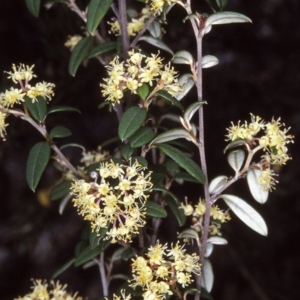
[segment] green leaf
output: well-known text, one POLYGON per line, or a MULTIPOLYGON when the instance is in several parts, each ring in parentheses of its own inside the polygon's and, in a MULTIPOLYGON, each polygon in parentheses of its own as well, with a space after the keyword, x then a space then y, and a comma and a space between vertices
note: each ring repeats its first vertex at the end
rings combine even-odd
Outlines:
POLYGON ((92 249, 90 245, 84 249, 81 253, 79 253, 78 257, 76 257, 75 263, 75 267, 77 267, 91 260, 100 254, 103 250, 101 246, 99 245, 96 247, 92 249))
POLYGON ((185 110, 184 115, 183 117, 185 121, 189 124, 190 124, 190 121, 195 113, 196 113, 203 104, 207 104, 207 102, 205 101, 200 101, 192 104, 185 110))
POLYGON ((50 200, 56 200, 60 199, 69 194, 72 182, 70 180, 66 180, 55 186, 51 191, 50 196, 50 200))
POLYGON ((82 145, 75 143, 68 143, 70 144, 66 144, 60 147, 59 149, 62 150, 68 147, 76 147, 81 148, 84 152, 85 150, 85 149, 82 145))
POLYGON ((218 64, 219 62, 219 61, 216 56, 210 55, 205 55, 207 56, 203 56, 202 59, 201 64, 202 68, 209 68, 214 66, 218 64))
POLYGON ((187 51, 183 50, 176 53, 175 54, 172 59, 172 62, 176 64, 185 64, 192 65, 194 63, 194 59, 191 53, 187 51))
POLYGON ((40 142, 35 145, 34 145, 30 151, 26 167, 26 176, 27 182, 31 190, 35 191, 35 190, 40 179, 48 163, 50 156, 51 149, 49 143, 47 142, 40 142))
POLYGON ((132 158, 132 162, 133 161, 137 160, 139 164, 140 164, 144 167, 148 167, 148 161, 144 158, 140 156, 133 156, 132 158))
POLYGON ((89 33, 93 33, 98 26, 105 15, 109 9, 111 4, 112 4, 113 0, 91 0, 87 8, 87 29, 89 33))
POLYGON ((184 108, 181 104, 177 99, 177 98, 174 97, 170 95, 167 91, 161 90, 156 93, 156 95, 157 95, 165 99, 170 102, 174 105, 179 108, 183 111, 184 111, 184 108))
POLYGON ((129 248, 125 249, 122 253, 121 258, 126 261, 128 261, 128 259, 134 256, 134 252, 133 252, 132 248, 129 248))
POLYGON ((131 144, 126 144, 126 145, 122 147, 121 152, 121 153, 124 158, 124 159, 128 160, 132 155, 134 151, 134 149, 129 145, 131 144))
POLYGON ((61 274, 65 271, 71 266, 74 264, 75 260, 75 258, 73 258, 67 262, 56 271, 52 276, 52 278, 55 278, 61 274))
POLYGON ((238 150, 231 151, 227 157, 227 160, 229 164, 233 169, 236 173, 237 172, 240 170, 244 163, 245 157, 245 153, 242 149, 238 149, 238 150))
POLYGON ((184 138, 198 145, 197 143, 190 134, 187 130, 180 128, 175 128, 177 129, 172 129, 167 131, 160 134, 153 140, 152 141, 149 146, 150 146, 153 144, 158 144, 163 143, 177 139, 182 138, 184 138))
POLYGON ((75 76, 77 70, 79 66, 86 57, 87 57, 91 47, 94 41, 94 37, 83 37, 77 44, 72 51, 69 63, 69 74, 73 76, 75 76))
POLYGON ((224 153, 228 150, 241 146, 243 146, 243 145, 247 147, 248 149, 249 147, 246 141, 242 139, 237 139, 239 140, 236 140, 232 142, 229 143, 224 150, 224 153))
POLYGON ((219 6, 220 10, 223 10, 227 4, 228 0, 216 0, 217 5, 219 6))
POLYGON ((211 181, 209 185, 209 193, 212 194, 220 193, 221 189, 227 184, 228 180, 229 179, 226 176, 222 175, 219 176, 218 176, 211 181))
POLYGON ((147 212, 146 210, 146 215, 151 217, 160 218, 165 218, 167 215, 167 213, 165 209, 156 203, 155 203, 151 201, 147 201, 146 204, 147 212))
POLYGON ((140 99, 146 99, 148 97, 149 93, 149 85, 146 83, 145 83, 140 87, 139 87, 137 91, 138 95, 142 98, 140 99))
POLYGON ((168 202, 168 206, 169 206, 172 212, 176 218, 179 224, 179 226, 183 226, 185 224, 186 220, 186 215, 184 214, 184 210, 179 208, 178 205, 178 204, 174 199, 170 198, 169 198, 167 202, 168 202))
POLYGON ((174 160, 176 162, 191 175, 198 180, 199 183, 204 183, 205 181, 205 177, 202 171, 198 165, 190 158, 185 154, 179 150, 167 144, 157 144, 156 147, 158 148, 168 156, 174 160))
POLYGON ((160 49, 164 50, 172 55, 174 55, 174 52, 160 39, 155 38, 151 36, 143 36, 138 40, 140 41, 144 41, 160 49))
POLYGON ((90 233, 89 240, 89 244, 91 248, 92 249, 96 248, 99 243, 99 241, 100 237, 99 237, 97 232, 95 232, 91 231, 90 233))
POLYGON ((222 12, 218 12, 209 16, 206 21, 205 23, 205 27, 207 27, 213 25, 227 24, 234 23, 243 23, 248 22, 252 23, 251 18, 250 20, 247 16, 234 12, 224 11, 222 12))
POLYGON ((198 232, 194 229, 190 228, 188 228, 184 230, 178 235, 178 238, 181 238, 186 239, 184 238, 193 239, 197 239, 195 240, 199 241, 199 236, 198 232))
POLYGON ((26 5, 28 9, 33 16, 38 17, 39 15, 41 0, 25 0, 26 5))
POLYGON ((158 191, 163 192, 167 194, 172 198, 178 203, 180 203, 179 199, 174 195, 176 194, 174 194, 168 190, 162 187, 156 186, 154 186, 153 189, 153 191, 158 191))
POLYGON ((180 172, 178 173, 177 173, 174 175, 174 179, 178 179, 183 180, 189 182, 198 183, 198 181, 192 176, 188 173, 184 172, 180 172))
POLYGON ((184 91, 176 95, 176 99, 179 101, 187 95, 187 94, 195 84, 195 82, 192 74, 187 73, 180 76, 178 80, 178 83, 183 86, 184 90, 184 91))
POLYGON ((130 140, 130 143, 131 147, 136 148, 140 147, 150 142, 154 138, 156 134, 155 133, 151 128, 147 127, 143 127, 133 134, 130 140))
POLYGON ((105 42, 94 47, 91 51, 88 56, 88 59, 90 59, 97 56, 108 52, 114 50, 116 50, 116 42, 108 41, 109 42, 105 42))
POLYGON ((238 197, 231 195, 224 194, 219 196, 219 198, 222 198, 226 203, 235 215, 249 227, 253 230, 257 232, 262 235, 267 236, 268 232, 268 230, 265 222, 258 212, 255 210, 248 204, 243 200, 238 197))
POLYGON ((76 112, 80 113, 82 112, 78 109, 70 106, 54 106, 52 107, 48 110, 47 115, 58 112, 76 112))
POLYGON ((151 36, 155 38, 159 38, 161 35, 161 24, 157 21, 153 21, 148 27, 148 31, 150 32, 151 36))
POLYGON ((37 97, 38 101, 36 101, 33 103, 31 98, 27 96, 24 97, 26 106, 34 119, 40 122, 43 121, 47 113, 47 104, 44 98, 40 96, 37 97))
POLYGON ((260 184, 259 185, 258 179, 262 176, 262 172, 260 169, 252 168, 254 169, 249 169, 247 173, 247 182, 251 193, 253 197, 258 203, 263 204, 267 201, 269 195, 269 191, 264 189, 264 186, 260 184))
POLYGON ((214 280, 214 276, 212 266, 209 260, 205 258, 204 261, 202 268, 203 280, 203 285, 205 289, 209 292, 211 292, 213 285, 214 280))
POLYGON ((53 128, 50 132, 50 136, 53 138, 62 138, 67 137, 72 135, 71 131, 67 128, 63 126, 57 126, 53 128))
POLYGON ((125 111, 120 121, 118 130, 118 134, 121 140, 123 141, 129 137, 137 131, 142 125, 146 119, 147 115, 147 111, 143 109, 136 106, 134 106, 125 111))

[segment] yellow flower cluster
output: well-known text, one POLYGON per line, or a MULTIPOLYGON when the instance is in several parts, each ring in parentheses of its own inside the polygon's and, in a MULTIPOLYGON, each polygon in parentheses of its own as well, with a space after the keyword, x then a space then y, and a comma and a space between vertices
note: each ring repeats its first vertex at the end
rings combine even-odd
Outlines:
MULTIPOLYGON (((139 18, 132 18, 130 22, 128 22, 127 27, 127 31, 129 36, 135 36, 144 26, 147 19, 151 16, 151 12, 149 7, 145 6, 147 7, 143 8, 140 14, 138 14, 139 18)), ((111 27, 109 33, 112 33, 118 36, 121 34, 120 30, 120 26, 119 22, 116 18, 112 18, 112 21, 107 22, 111 27)))
POLYGON ((283 165, 287 161, 291 159, 287 153, 288 149, 287 149, 286 145, 293 142, 293 136, 287 134, 290 128, 284 129, 280 129, 285 125, 280 122, 280 117, 277 121, 273 118, 271 122, 265 123, 259 116, 255 116, 251 114, 251 121, 249 124, 246 122, 240 126, 240 121, 237 126, 232 123, 231 127, 227 129, 228 131, 227 140, 233 141, 238 139, 242 139, 247 141, 251 145, 256 145, 257 140, 260 148, 264 150, 266 154, 262 157, 270 164, 276 164, 283 165), (255 136, 263 129, 264 135, 260 137, 255 136))
POLYGON ((272 177, 276 175, 273 170, 269 169, 271 168, 269 167, 262 171, 260 178, 257 178, 258 183, 264 188, 262 189, 266 191, 270 191, 273 189, 275 189, 275 184, 279 182, 272 177))
MULTIPOLYGON (((193 226, 191 226, 197 230, 197 231, 201 231, 203 217, 206 211, 206 207, 205 202, 204 200, 199 200, 199 202, 194 207, 186 201, 186 203, 181 205, 179 208, 183 209, 186 216, 192 216, 193 218, 193 226)), ((210 235, 221 235, 220 231, 219 230, 221 226, 220 225, 220 224, 230 220, 230 216, 228 212, 224 212, 216 205, 212 205, 210 213, 211 219, 210 231, 210 235)))
POLYGON ((165 7, 172 4, 173 3, 181 2, 182 1, 174 0, 146 0, 146 3, 150 5, 150 9, 156 14, 158 15, 162 13, 164 7, 165 7))
POLYGON ((82 157, 80 161, 82 163, 86 166, 85 167, 89 166, 93 164, 101 162, 109 158, 110 157, 110 153, 107 151, 102 151, 101 146, 98 146, 97 151, 87 151, 89 152, 83 151, 82 153, 82 157))
POLYGON ((69 294, 65 289, 66 289, 67 285, 62 285, 58 282, 50 281, 50 287, 46 281, 39 280, 35 280, 34 282, 34 286, 32 288, 32 292, 22 297, 15 298, 15 300, 81 300, 84 298, 77 296, 77 292, 73 295, 69 294))
POLYGON ((177 243, 174 247, 172 245, 171 249, 167 249, 167 245, 162 245, 158 243, 154 246, 151 246, 146 254, 147 259, 139 255, 136 259, 133 259, 132 268, 133 279, 129 282, 131 282, 130 286, 134 288, 138 286, 141 286, 143 290, 143 299, 148 300, 153 299, 158 300, 167 298, 177 290, 177 283, 183 287, 183 288, 189 285, 193 282, 192 273, 199 275, 200 271, 199 257, 195 254, 190 255, 185 253, 185 249, 177 243))
POLYGON ((151 94, 153 95, 160 90, 165 90, 173 96, 174 96, 183 91, 183 87, 178 82, 177 77, 177 73, 169 63, 165 65, 161 64, 163 59, 158 56, 153 54, 149 57, 133 50, 128 52, 129 56, 126 62, 119 62, 119 56, 115 57, 106 68, 107 68, 109 77, 104 79, 107 84, 99 84, 102 88, 102 95, 114 105, 115 103, 119 103, 123 97, 126 90, 130 90, 132 93, 136 94, 139 87, 146 83, 153 87, 153 82, 157 82, 156 86, 151 94))
POLYGON ((16 104, 19 104, 25 101, 24 97, 26 96, 30 98, 33 102, 38 101, 37 97, 41 96, 46 100, 51 100, 54 93, 53 91, 54 85, 53 83, 40 82, 33 86, 29 85, 28 82, 32 80, 36 76, 32 70, 34 66, 33 64, 30 68, 28 65, 20 64, 17 68, 13 63, 12 67, 13 71, 11 72, 5 72, 9 74, 9 78, 15 83, 19 83, 20 89, 11 87, 10 90, 6 90, 5 93, 0 93, 0 104, 7 108, 12 107, 16 104))
POLYGON ((139 228, 145 226, 145 204, 152 189, 152 184, 150 180, 151 173, 144 174, 146 168, 140 165, 137 160, 133 164, 130 160, 130 165, 117 164, 112 161, 103 163, 99 166, 98 173, 94 174, 95 182, 88 183, 83 180, 75 180, 71 187, 71 194, 75 195, 73 201, 75 206, 78 208, 79 214, 84 216, 84 219, 90 221, 93 232, 98 232, 102 228, 108 228, 105 239, 112 239, 112 243, 122 240, 129 243, 133 234, 137 234, 139 228), (99 184, 96 182, 99 175, 101 179, 99 184))

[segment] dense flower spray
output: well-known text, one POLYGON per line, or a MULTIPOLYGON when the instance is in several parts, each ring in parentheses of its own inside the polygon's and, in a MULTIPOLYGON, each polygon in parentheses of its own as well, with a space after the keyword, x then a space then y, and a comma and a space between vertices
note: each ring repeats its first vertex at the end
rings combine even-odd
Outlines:
POLYGON ((102 228, 107 228, 105 239, 112 239, 112 243, 122 240, 126 242, 131 241, 132 234, 137 234, 139 228, 145 226, 145 215, 146 209, 145 204, 152 189, 152 184, 150 180, 151 172, 145 173, 146 168, 140 165, 137 160, 127 165, 119 164, 112 161, 103 163, 100 166, 97 173, 93 174, 96 180, 89 183, 83 180, 74 180, 71 189, 71 193, 75 196, 73 200, 74 204, 78 209, 80 215, 83 215, 85 220, 89 220, 93 231, 98 232, 102 228), (101 179, 99 185, 96 181, 99 175, 101 179))

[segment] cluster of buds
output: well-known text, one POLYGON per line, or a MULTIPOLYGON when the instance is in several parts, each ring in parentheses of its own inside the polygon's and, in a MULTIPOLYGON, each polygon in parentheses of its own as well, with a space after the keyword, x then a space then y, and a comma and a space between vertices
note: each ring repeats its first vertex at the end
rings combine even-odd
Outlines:
POLYGON ((277 182, 273 177, 275 175, 273 170, 271 168, 272 165, 283 165, 292 158, 288 154, 287 144, 293 143, 293 135, 287 134, 290 128, 285 128, 284 124, 280 122, 280 117, 276 121, 274 118, 269 122, 265 122, 258 116, 251 115, 251 122, 249 123, 240 124, 240 122, 236 125, 233 124, 228 130, 227 139, 228 141, 245 140, 248 150, 254 153, 261 149, 265 152, 261 157, 260 163, 255 165, 255 167, 261 169, 261 176, 257 179, 265 191, 272 190, 277 182))
POLYGON ((161 64, 163 59, 158 56, 153 54, 149 57, 133 50, 128 52, 129 58, 124 62, 119 62, 119 58, 117 55, 106 67, 108 70, 109 77, 104 79, 106 84, 99 84, 102 88, 102 95, 114 105, 122 99, 126 90, 128 90, 137 95, 138 89, 144 84, 148 84, 152 87, 154 81, 156 85, 151 93, 153 95, 160 90, 165 90, 173 96, 175 96, 183 91, 183 87, 178 83, 177 77, 177 73, 169 63, 165 65, 161 64))
POLYGON ((192 273, 199 275, 200 271, 199 257, 194 254, 190 255, 185 253, 185 249, 177 243, 176 245, 171 247, 171 249, 167 249, 167 245, 162 245, 158 243, 154 246, 151 246, 146 254, 146 258, 139 256, 133 260, 132 269, 133 279, 129 282, 131 282, 130 286, 134 288, 138 286, 141 286, 143 290, 143 298, 146 299, 159 299, 158 300, 167 298, 171 295, 178 292, 177 283, 184 288, 193 282, 192 273))
MULTIPOLYGON (((181 205, 179 208, 183 209, 186 216, 192 216, 192 223, 193 223, 192 227, 196 230, 200 232, 202 229, 203 218, 205 214, 206 210, 205 200, 200 199, 198 203, 194 207, 186 201, 186 203, 181 205)), ((221 236, 220 228, 222 223, 223 223, 230 220, 231 219, 229 213, 227 212, 222 211, 217 205, 212 205, 210 212, 211 219, 210 220, 210 232, 209 232, 211 236, 217 236, 215 235, 221 236)))
POLYGON ((145 226, 145 215, 146 209, 145 204, 152 189, 152 184, 150 180, 151 173, 144 174, 146 168, 142 166, 136 161, 128 165, 118 164, 111 161, 101 164, 99 169, 95 173, 95 182, 88 183, 83 180, 77 180, 75 179, 71 187, 71 193, 76 197, 72 200, 79 212, 79 214, 84 216, 84 219, 90 221, 93 232, 99 232, 101 228, 108 228, 105 239, 112 239, 112 243, 122 240, 129 243, 133 234, 137 234, 140 227, 145 226), (96 181, 99 174, 101 179, 99 185, 96 181))
MULTIPOLYGON (((147 5, 145 8, 144 7, 139 15, 138 13, 138 17, 133 18, 128 22, 127 27, 127 31, 129 36, 134 36, 140 31, 141 31, 144 26, 147 19, 151 16, 151 12, 149 7, 147 5)), ((108 22, 111 28, 109 32, 114 34, 117 36, 121 35, 120 27, 120 23, 119 22, 116 18, 112 18, 112 20, 108 22)))
POLYGON ((84 298, 77 296, 77 292, 73 295, 69 294, 66 290, 67 285, 63 285, 58 282, 51 281, 49 286, 46 281, 38 280, 34 280, 34 285, 32 288, 32 292, 22 297, 21 296, 15 299, 16 300, 34 300, 38 299, 49 300, 81 300, 84 298))
POLYGON ((9 78, 15 83, 18 83, 20 87, 18 88, 11 87, 10 89, 5 91, 4 93, 0 93, 0 135, 4 140, 6 132, 6 128, 8 125, 5 121, 9 113, 9 109, 14 107, 16 104, 20 104, 24 102, 26 98, 33 102, 39 101, 39 97, 43 98, 47 101, 51 100, 54 94, 53 89, 55 84, 43 82, 38 83, 34 86, 32 86, 28 83, 36 76, 32 70, 34 65, 30 66, 21 64, 17 67, 13 64, 12 69, 14 70, 11 72, 5 72, 9 74, 9 78))

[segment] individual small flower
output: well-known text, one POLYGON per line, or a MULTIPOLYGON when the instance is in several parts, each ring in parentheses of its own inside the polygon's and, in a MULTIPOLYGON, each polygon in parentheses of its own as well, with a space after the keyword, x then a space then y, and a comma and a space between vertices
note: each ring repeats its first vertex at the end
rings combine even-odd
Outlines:
POLYGON ((165 5, 171 5, 173 3, 180 2, 182 1, 174 0, 146 0, 146 3, 149 4, 150 8, 150 10, 154 12, 154 13, 158 15, 161 14, 165 5))
POLYGON ((36 77, 32 70, 34 66, 35 65, 30 66, 22 64, 19 65, 18 68, 17 68, 14 63, 12 66, 13 72, 5 72, 10 75, 8 78, 12 79, 13 82, 16 83, 20 82, 25 80, 26 82, 25 86, 33 77, 36 77))
POLYGON ((78 35, 74 35, 72 36, 68 36, 68 38, 64 45, 66 47, 70 49, 71 52, 82 38, 82 36, 78 35))
POLYGON ((5 122, 5 120, 7 116, 7 114, 2 112, 1 110, 0 113, 0 136, 4 141, 5 139, 6 131, 6 127, 9 125, 5 122))
POLYGON ((12 107, 16 104, 20 104, 20 103, 25 101, 24 99, 25 93, 20 89, 16 89, 11 87, 10 90, 6 90, 1 96, 2 96, 1 104, 5 107, 10 108, 8 107, 12 107))
POLYGON ((278 183, 278 181, 274 179, 274 175, 275 177, 276 175, 272 169, 268 168, 264 170, 263 170, 260 177, 258 178, 257 179, 258 183, 262 186, 264 191, 270 191, 275 188, 276 183, 278 183))
POLYGON ((27 96, 32 99, 32 101, 33 103, 38 101, 37 97, 42 97, 46 100, 50 101, 54 95, 53 87, 54 89, 55 85, 52 83, 40 82, 41 83, 37 83, 35 87, 28 86, 27 96))
POLYGON ((128 166, 111 161, 101 163, 100 167, 97 171, 100 178, 100 184, 97 183, 97 175, 94 182, 89 183, 82 180, 75 179, 71 187, 71 193, 75 196, 73 200, 74 206, 76 206, 80 215, 84 216, 85 219, 91 222, 91 226, 93 231, 97 232, 104 227, 108 228, 105 239, 111 239, 113 243, 122 240, 129 243, 133 234, 138 234, 139 228, 145 226, 145 213, 146 209, 145 205, 150 193, 152 190, 152 184, 150 180, 151 172, 145 173, 146 168, 140 165, 138 161, 130 162, 128 166))
POLYGON ((134 288, 138 286, 142 287, 144 300, 153 299, 153 300, 158 299, 158 300, 167 298, 172 295, 174 290, 178 289, 177 284, 184 288, 193 282, 192 273, 199 275, 200 271, 199 257, 194 254, 190 255, 185 253, 185 249, 177 243, 169 249, 167 249, 167 244, 163 245, 157 242, 157 244, 150 247, 145 255, 147 258, 139 256, 132 260, 132 272, 133 278, 130 282, 130 286, 134 288))
POLYGON ((187 197, 185 200, 185 204, 182 203, 179 207, 180 208, 184 210, 184 214, 187 216, 189 216, 193 214, 194 210, 193 206, 191 204, 187 203, 187 197))
POLYGON ((73 294, 69 294, 66 290, 67 285, 61 285, 58 280, 57 282, 51 281, 49 285, 46 281, 39 280, 39 279, 33 281, 34 285, 32 287, 32 292, 22 297, 15 298, 15 300, 81 300, 84 298, 77 296, 77 293, 73 294))

